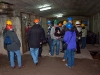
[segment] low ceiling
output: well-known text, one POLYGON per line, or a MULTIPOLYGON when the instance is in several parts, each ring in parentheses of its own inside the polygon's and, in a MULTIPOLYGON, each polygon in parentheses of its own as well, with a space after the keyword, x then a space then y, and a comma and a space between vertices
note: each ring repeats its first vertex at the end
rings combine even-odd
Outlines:
POLYGON ((90 16, 95 14, 99 12, 100 10, 100 0, 0 0, 6 2, 7 2, 11 4, 13 4, 12 7, 13 9, 19 11, 29 13, 33 13, 33 14, 49 18, 53 18, 57 16, 54 15, 60 13, 64 14, 65 18, 67 16, 90 16), (51 9, 49 10, 41 11, 39 10, 39 6, 43 5, 46 4, 47 4, 51 6, 51 9))

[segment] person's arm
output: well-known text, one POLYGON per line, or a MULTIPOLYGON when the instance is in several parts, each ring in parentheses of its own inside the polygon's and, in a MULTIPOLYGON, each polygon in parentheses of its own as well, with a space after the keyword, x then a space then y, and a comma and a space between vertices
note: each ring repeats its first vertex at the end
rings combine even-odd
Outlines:
POLYGON ((68 43, 69 37, 69 33, 66 31, 64 35, 64 39, 63 37, 64 42, 68 43))
POLYGON ((45 41, 45 32, 43 27, 43 38, 45 41))
POLYGON ((52 39, 56 39, 58 38, 54 35, 55 31, 55 27, 52 27, 51 30, 50 35, 52 39))
POLYGON ((40 43, 41 45, 44 39, 44 32, 42 28, 41 29, 40 33, 41 31, 40 36, 40 43))

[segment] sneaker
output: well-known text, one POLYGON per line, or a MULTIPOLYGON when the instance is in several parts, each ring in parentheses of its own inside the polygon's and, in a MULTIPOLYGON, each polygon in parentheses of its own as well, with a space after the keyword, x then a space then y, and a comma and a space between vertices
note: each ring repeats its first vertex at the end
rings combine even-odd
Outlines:
POLYGON ((63 60, 63 62, 67 60, 63 59, 62 62, 63 60))
POLYGON ((71 68, 73 68, 67 65, 69 64, 65 64, 67 67, 71 68))
POLYGON ((51 53, 49 52, 50 57, 51 55, 51 53))

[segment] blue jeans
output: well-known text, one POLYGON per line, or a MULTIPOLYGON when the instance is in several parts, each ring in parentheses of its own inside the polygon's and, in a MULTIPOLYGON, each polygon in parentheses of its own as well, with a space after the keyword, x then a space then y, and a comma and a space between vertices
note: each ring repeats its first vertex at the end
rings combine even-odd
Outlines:
MULTIPOLYGON (((8 57, 9 62, 10 60, 10 53, 11 52, 7 51, 8 57)), ((14 52, 14 60, 17 60, 16 54, 14 52)))
POLYGON ((68 66, 70 67, 74 66, 74 50, 73 49, 71 50, 67 50, 67 54, 68 62, 68 66))
POLYGON ((11 67, 14 67, 15 66, 14 57, 14 52, 16 54, 18 63, 18 67, 22 66, 21 57, 21 55, 20 50, 16 50, 18 51, 9 51, 10 53, 10 61, 11 67))
POLYGON ((60 40, 54 39, 52 40, 51 49, 51 55, 54 55, 54 47, 56 44, 56 55, 59 55, 60 45, 60 40))
POLYGON ((66 61, 67 59, 67 50, 64 50, 64 57, 63 57, 66 61))
POLYGON ((30 53, 32 57, 34 64, 38 63, 38 56, 39 48, 30 48, 30 53))
POLYGON ((82 37, 81 41, 82 39, 82 44, 81 48, 84 49, 86 46, 86 37, 82 37))

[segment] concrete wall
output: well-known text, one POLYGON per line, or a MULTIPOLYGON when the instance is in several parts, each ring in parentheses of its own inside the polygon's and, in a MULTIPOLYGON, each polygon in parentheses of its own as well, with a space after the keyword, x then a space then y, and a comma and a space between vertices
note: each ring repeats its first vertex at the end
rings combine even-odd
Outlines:
POLYGON ((7 52, 4 48, 4 45, 3 40, 4 42, 3 35, 3 31, 5 27, 6 23, 6 20, 9 19, 4 16, 1 16, 0 19, 0 53, 5 54, 7 54, 7 52))
POLYGON ((100 13, 98 13, 94 15, 89 18, 90 27, 89 25, 90 30, 97 34, 99 36, 97 38, 100 43, 100 35, 99 37, 100 33, 100 13))
POLYGON ((42 17, 41 18, 41 23, 43 24, 41 24, 45 31, 45 37, 47 34, 47 27, 48 27, 47 23, 47 19, 42 17))

